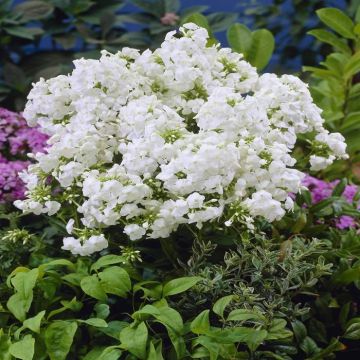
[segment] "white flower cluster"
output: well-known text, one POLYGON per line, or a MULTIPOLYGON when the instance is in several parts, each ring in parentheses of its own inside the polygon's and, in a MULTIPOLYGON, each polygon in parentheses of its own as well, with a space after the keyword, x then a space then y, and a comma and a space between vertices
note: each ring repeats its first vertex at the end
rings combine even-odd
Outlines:
POLYGON ((299 133, 314 132, 314 152, 310 160, 316 170, 331 164, 335 158, 346 157, 342 135, 328 133, 323 127, 319 109, 313 103, 306 85, 294 76, 258 75, 255 69, 238 54, 215 45, 207 48, 208 32, 192 24, 186 24, 180 29, 181 37, 170 32, 161 47, 153 52, 148 50, 140 54, 137 50, 126 48, 116 54, 103 51, 100 60, 77 60, 72 74, 38 82, 31 91, 24 114, 29 124, 39 126, 50 136, 48 153, 34 155, 37 161, 23 176, 28 188, 27 200, 16 202, 16 206, 27 212, 46 213, 62 212, 62 218, 69 220, 68 232, 74 236, 64 238, 64 248, 76 254, 86 255, 103 249, 107 244, 104 228, 118 225, 131 240, 168 237, 181 224, 196 224, 200 229, 204 222, 219 220, 228 226, 237 221, 251 225, 254 217, 261 216, 270 221, 280 219, 294 205, 288 194, 298 192, 304 174, 293 168, 295 161, 291 154, 299 133))

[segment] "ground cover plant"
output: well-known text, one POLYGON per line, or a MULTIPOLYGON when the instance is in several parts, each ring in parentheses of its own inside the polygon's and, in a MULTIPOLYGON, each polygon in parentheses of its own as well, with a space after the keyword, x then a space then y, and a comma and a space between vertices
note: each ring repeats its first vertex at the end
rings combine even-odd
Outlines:
MULTIPOLYGON (((243 25, 235 24, 228 29, 228 38, 234 50, 221 48, 214 37, 210 21, 200 13, 192 13, 180 30, 168 33, 159 48, 143 51, 126 48, 114 54, 103 50, 100 59, 76 60, 73 72, 33 84, 24 112, 25 122, 21 115, 2 109, 0 120, 5 125, 1 141, 3 162, 27 161, 25 171, 15 171, 4 192, 0 220, 0 359, 48 360, 191 359, 353 359, 359 355, 360 323, 359 305, 360 291, 360 194, 355 173, 345 179, 337 169, 356 160, 353 147, 347 148, 342 127, 331 120, 338 107, 326 107, 316 92, 319 82, 312 82, 310 88, 298 78, 290 75, 258 74, 254 66, 264 69, 273 51, 272 35, 266 30, 251 31, 243 25), (315 104, 309 92, 315 94, 315 104)), ((324 9, 319 14, 321 19, 334 30, 333 9, 324 9)), ((344 15, 346 24, 357 25, 344 15)))

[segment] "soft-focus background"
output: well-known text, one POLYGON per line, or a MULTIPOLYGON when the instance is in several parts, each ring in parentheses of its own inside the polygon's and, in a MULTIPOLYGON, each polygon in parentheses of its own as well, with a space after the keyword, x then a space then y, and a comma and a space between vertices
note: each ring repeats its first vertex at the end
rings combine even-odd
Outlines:
POLYGON ((267 70, 279 72, 298 72, 302 65, 313 65, 319 62, 328 51, 328 47, 317 43, 314 38, 306 34, 308 30, 318 26, 319 22, 315 12, 319 8, 333 6, 354 13, 359 0, 311 0, 307 1, 295 0, 179 0, 173 1, 149 0, 1 0, 0 7, 0 103, 10 109, 22 110, 26 96, 33 81, 37 81, 41 76, 46 78, 69 72, 71 68, 71 60, 80 57, 97 57, 99 48, 114 51, 124 46, 136 47, 141 49, 158 46, 166 32, 178 25, 177 18, 163 18, 166 13, 175 14, 182 19, 192 13, 200 12, 206 15, 217 37, 223 45, 227 45, 225 30, 233 23, 237 21, 248 26, 252 29, 267 28, 274 34, 276 41, 275 51, 267 70))

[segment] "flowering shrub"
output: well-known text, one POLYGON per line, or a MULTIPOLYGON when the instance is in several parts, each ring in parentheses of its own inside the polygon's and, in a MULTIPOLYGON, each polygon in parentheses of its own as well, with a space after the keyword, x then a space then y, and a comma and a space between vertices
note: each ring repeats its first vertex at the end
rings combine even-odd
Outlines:
POLYGON ((346 158, 345 145, 340 134, 331 134, 324 129, 319 107, 314 105, 306 85, 294 76, 267 74, 260 76, 240 55, 217 45, 207 46, 208 36, 207 31, 192 24, 186 24, 180 31, 180 37, 174 32, 169 33, 161 47, 153 52, 148 50, 140 54, 137 50, 126 48, 116 54, 103 52, 100 60, 77 60, 72 74, 38 82, 30 93, 24 114, 30 126, 38 126, 50 136, 48 153, 34 155, 37 162, 21 175, 27 186, 27 200, 14 202, 16 206, 26 212, 54 214, 59 213, 67 221, 67 232, 73 236, 65 238, 63 248, 76 254, 87 255, 105 248, 111 235, 104 232, 107 227, 119 225, 132 241, 143 238, 166 238, 182 224, 194 224, 200 229, 204 223, 218 220, 228 226, 236 222, 252 229, 254 217, 261 216, 271 222, 282 218, 294 205, 289 193, 298 193, 304 174, 293 168, 296 160, 291 156, 298 134, 312 133, 310 163, 314 170, 322 169, 333 162, 335 158, 346 158))
POLYGON ((27 159, 27 152, 35 153, 43 151, 47 139, 46 135, 41 133, 35 128, 29 128, 24 119, 20 114, 9 111, 3 108, 0 108, 0 194, 0 203, 12 202, 14 200, 23 198, 25 189, 24 184, 17 174, 27 168, 30 163, 27 159))
MULTIPOLYGON (((336 181, 328 182, 308 175, 303 179, 302 183, 310 190, 313 203, 315 204, 328 198, 332 195, 334 189, 339 182, 338 180, 336 181)), ((337 228, 341 229, 345 229, 358 226, 357 221, 354 217, 347 215, 343 215, 335 219, 335 224, 337 228)), ((346 185, 341 195, 345 198, 348 203, 353 203, 355 195, 358 191, 358 187, 355 185, 346 185)), ((358 202, 358 208, 360 208, 360 202, 358 202)))

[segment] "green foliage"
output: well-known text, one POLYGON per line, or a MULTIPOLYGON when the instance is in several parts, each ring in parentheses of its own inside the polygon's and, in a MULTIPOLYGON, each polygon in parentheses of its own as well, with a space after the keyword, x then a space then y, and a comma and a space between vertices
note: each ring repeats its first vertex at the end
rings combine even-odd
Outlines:
POLYGON ((311 92, 318 106, 324 110, 323 116, 326 120, 327 127, 332 131, 339 131, 345 136, 350 156, 349 160, 335 164, 326 172, 331 175, 344 172, 355 179, 359 179, 360 145, 358 140, 360 135, 360 111, 359 102, 360 96, 358 80, 358 75, 360 71, 360 26, 359 19, 352 20, 348 15, 335 8, 324 8, 316 12, 322 22, 329 27, 329 30, 319 29, 312 30, 308 32, 320 41, 332 46, 333 52, 321 63, 321 67, 304 67, 305 71, 311 72, 312 77, 311 92))
POLYGON ((239 24, 234 24, 227 30, 227 38, 229 43, 233 50, 243 54, 245 59, 259 70, 264 69, 270 60, 274 50, 275 44, 275 40, 271 32, 265 29, 262 29, 251 32, 245 25, 239 24))

